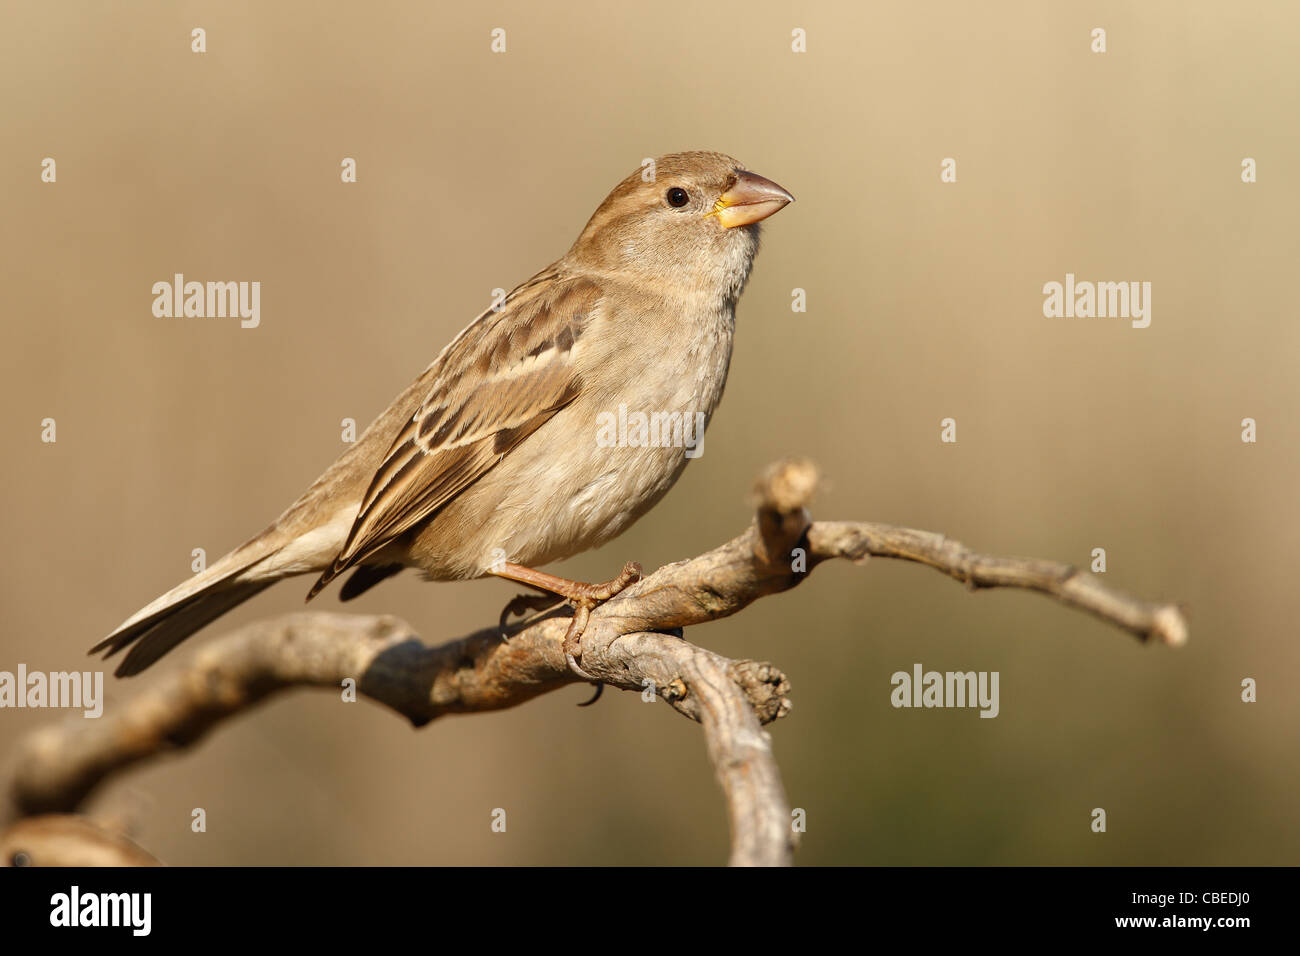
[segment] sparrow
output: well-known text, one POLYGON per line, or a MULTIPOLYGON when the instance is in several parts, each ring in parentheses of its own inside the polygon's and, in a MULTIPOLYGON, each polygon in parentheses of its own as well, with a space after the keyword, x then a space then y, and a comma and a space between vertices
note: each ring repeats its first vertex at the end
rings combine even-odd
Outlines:
POLYGON ((542 593, 515 599, 501 617, 544 602, 574 606, 573 620, 563 643, 569 666, 580 676, 578 641, 590 610, 638 579, 641 567, 630 561, 616 578, 595 584, 572 581, 536 569, 610 541, 655 505, 673 485, 692 456, 680 435, 697 422, 706 427, 723 394, 732 351, 736 307, 759 245, 759 223, 794 200, 789 192, 720 152, 691 151, 666 155, 628 175, 601 203, 567 253, 475 318, 318 479, 265 530, 143 608, 90 650, 107 658, 129 647, 115 674, 136 675, 192 633, 283 578, 316 574, 308 600, 347 571, 339 598, 349 600, 408 567, 439 582, 499 576, 542 593))

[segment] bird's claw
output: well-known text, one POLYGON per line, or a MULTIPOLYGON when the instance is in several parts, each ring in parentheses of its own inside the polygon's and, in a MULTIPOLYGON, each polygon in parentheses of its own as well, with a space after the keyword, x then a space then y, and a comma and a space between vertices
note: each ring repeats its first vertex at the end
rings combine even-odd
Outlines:
MULTIPOLYGON (((582 669, 578 663, 581 652, 581 639, 593 609, 621 592, 641 578, 643 569, 639 563, 630 561, 626 563, 621 573, 612 580, 597 584, 581 584, 568 595, 568 602, 575 610, 564 639, 563 648, 570 671, 582 679, 600 684, 599 680, 582 669)), ((600 694, 599 689, 588 705, 598 699, 600 694)))
POLYGON ((499 619, 499 631, 502 641, 508 643, 511 626, 508 619, 513 615, 522 616, 530 611, 538 612, 543 611, 548 611, 564 602, 557 602, 554 595, 546 594, 534 594, 524 593, 516 595, 503 609, 499 619))

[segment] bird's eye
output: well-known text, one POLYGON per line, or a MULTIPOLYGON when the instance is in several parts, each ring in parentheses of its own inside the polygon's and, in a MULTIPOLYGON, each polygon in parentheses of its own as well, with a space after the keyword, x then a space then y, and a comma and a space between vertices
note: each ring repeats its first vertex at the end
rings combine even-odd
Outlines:
POLYGON ((11 861, 11 865, 15 867, 24 867, 32 865, 31 857, 26 853, 22 851, 17 851, 12 856, 11 861))
POLYGON ((666 198, 669 205, 678 208, 685 206, 689 202, 689 197, 686 191, 679 187, 673 187, 668 190, 666 194, 666 198))

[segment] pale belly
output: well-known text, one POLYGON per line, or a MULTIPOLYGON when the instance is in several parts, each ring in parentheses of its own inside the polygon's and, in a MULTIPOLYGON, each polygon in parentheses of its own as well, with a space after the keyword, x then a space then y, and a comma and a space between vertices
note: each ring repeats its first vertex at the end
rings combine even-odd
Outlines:
POLYGON ((675 376, 655 386, 622 382, 586 392, 513 450, 504 460, 418 531, 404 559, 435 579, 478 578, 500 560, 536 568, 603 544, 623 531, 665 496, 687 464, 705 451, 704 428, 721 398, 730 355, 729 334, 695 354, 688 374, 675 376))

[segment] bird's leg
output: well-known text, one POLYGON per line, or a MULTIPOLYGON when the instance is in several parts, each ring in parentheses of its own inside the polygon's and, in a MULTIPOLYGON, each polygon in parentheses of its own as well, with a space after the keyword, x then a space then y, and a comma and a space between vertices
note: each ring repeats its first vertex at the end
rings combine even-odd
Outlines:
POLYGON ((616 578, 600 583, 583 583, 560 577, 512 563, 506 562, 491 570, 491 574, 529 586, 564 598, 576 610, 564 640, 563 649, 571 671, 586 680, 597 680, 579 668, 576 658, 580 648, 580 641, 592 609, 618 594, 641 578, 641 566, 635 562, 628 562, 616 578))

